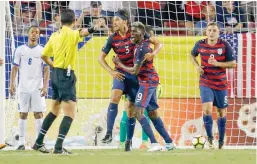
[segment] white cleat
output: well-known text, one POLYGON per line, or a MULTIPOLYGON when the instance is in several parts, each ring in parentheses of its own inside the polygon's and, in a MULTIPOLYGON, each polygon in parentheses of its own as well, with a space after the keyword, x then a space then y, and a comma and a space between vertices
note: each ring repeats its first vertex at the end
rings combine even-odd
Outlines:
POLYGON ((146 152, 151 152, 162 151, 163 149, 164 148, 157 143, 153 143, 152 145, 151 143, 151 148, 146 152))
POLYGON ((176 145, 172 142, 173 143, 166 143, 165 146, 165 151, 168 151, 176 149, 176 145))

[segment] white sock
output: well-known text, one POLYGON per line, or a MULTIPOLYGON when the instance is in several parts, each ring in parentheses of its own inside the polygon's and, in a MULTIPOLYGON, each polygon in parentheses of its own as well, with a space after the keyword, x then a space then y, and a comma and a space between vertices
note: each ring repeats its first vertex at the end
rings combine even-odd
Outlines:
POLYGON ((35 119, 35 124, 36 138, 37 138, 42 126, 43 120, 43 118, 39 118, 41 119, 35 119))
POLYGON ((25 119, 26 120, 21 119, 20 118, 18 122, 19 132, 19 145, 25 145, 26 130, 27 126, 27 120, 25 119))

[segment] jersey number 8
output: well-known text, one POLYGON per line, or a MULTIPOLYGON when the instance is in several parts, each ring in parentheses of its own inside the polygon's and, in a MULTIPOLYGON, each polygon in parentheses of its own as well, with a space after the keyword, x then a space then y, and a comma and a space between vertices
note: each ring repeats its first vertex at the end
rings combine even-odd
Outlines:
POLYGON ((28 65, 31 65, 32 63, 32 58, 29 58, 28 63, 28 65))

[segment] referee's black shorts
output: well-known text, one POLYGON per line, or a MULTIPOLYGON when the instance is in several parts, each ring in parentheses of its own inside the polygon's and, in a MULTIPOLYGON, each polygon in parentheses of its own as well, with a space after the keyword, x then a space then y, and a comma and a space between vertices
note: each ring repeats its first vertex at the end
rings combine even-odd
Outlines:
POLYGON ((76 77, 73 70, 70 72, 70 76, 67 76, 67 70, 65 69, 57 68, 53 68, 52 72, 51 72, 52 90, 53 91, 52 95, 52 99, 60 102, 63 101, 70 101, 76 102, 76 77))

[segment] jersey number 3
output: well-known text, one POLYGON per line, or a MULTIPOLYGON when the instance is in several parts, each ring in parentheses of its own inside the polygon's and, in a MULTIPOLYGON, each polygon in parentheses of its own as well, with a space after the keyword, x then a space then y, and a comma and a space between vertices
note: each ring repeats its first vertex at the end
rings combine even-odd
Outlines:
POLYGON ((28 65, 31 65, 32 63, 32 58, 29 58, 28 63, 28 65))

